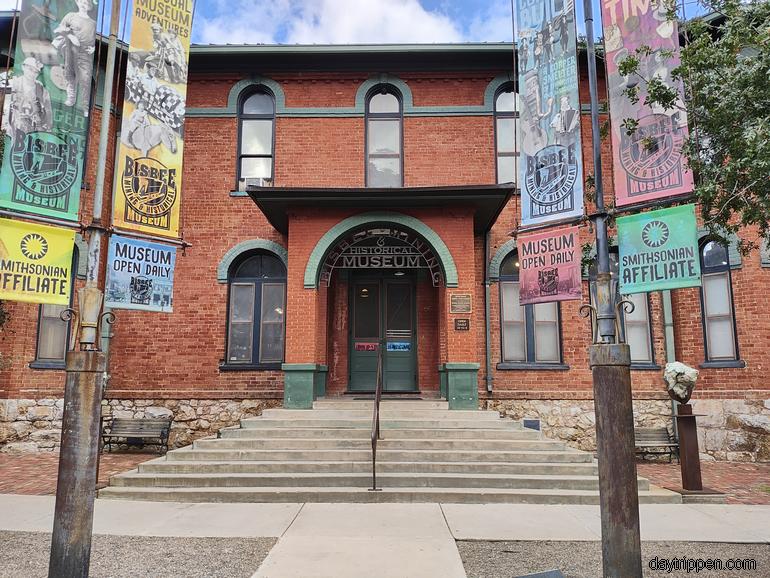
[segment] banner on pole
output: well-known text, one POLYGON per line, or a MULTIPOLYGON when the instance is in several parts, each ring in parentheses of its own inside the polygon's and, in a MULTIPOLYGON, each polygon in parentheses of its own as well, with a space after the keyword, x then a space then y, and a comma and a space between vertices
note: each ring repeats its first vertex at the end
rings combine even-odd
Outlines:
POLYGON ((694 204, 658 210, 617 218, 617 226, 620 264, 619 269, 621 294, 628 294, 697 286, 701 286, 701 278, 695 210, 694 204))
POLYGON ((181 194, 184 135, 183 131, 187 88, 188 60, 192 19, 192 0, 158 0, 151 3, 139 3, 134 11, 127 69, 123 116, 117 166, 118 187, 114 195, 113 224, 118 228, 174 238, 178 237, 181 194))
POLYGON ((570 228, 519 236, 517 243, 519 260, 520 300, 521 305, 568 300, 577 300, 582 299, 581 254, 578 226, 570 228))
POLYGON ((553 222, 581 216, 583 212, 583 183, 580 129, 580 108, 577 72, 575 15, 574 0, 517 0, 520 33, 518 43, 519 78, 521 110, 518 124, 521 161, 519 165, 519 186, 521 190, 522 226, 553 222))
POLYGON ((72 287, 72 266, 75 231, 25 222, 0 219, 0 299, 69 306, 72 287))
POLYGON ((92 0, 23 0, 19 20, 14 69, 10 84, 7 128, 2 168, 0 172, 0 207, 73 221, 78 221, 80 192, 83 176, 95 41, 97 4, 92 0))
POLYGON ((675 109, 667 111, 647 105, 646 83, 640 86, 639 101, 634 103, 623 93, 626 89, 638 84, 639 79, 621 74, 618 69, 620 62, 629 55, 640 59, 640 72, 646 79, 657 78, 670 86, 675 85, 670 74, 680 63, 678 55, 679 41, 676 22, 668 20, 666 4, 663 0, 653 0, 641 3, 620 3, 615 0, 602 0, 602 6, 611 125, 614 184, 617 207, 689 193, 693 188, 693 175, 686 169, 681 147, 688 133, 687 118, 681 96, 681 85, 676 83, 680 96, 675 109), (628 118, 638 121, 638 129, 629 136, 622 124, 628 118), (635 52, 641 46, 651 47, 651 53, 635 52))
POLYGON ((149 242, 113 235, 110 240, 108 255, 105 305, 117 309, 132 309, 161 312, 171 312, 173 301, 173 283, 176 254, 176 248, 161 244, 149 242))

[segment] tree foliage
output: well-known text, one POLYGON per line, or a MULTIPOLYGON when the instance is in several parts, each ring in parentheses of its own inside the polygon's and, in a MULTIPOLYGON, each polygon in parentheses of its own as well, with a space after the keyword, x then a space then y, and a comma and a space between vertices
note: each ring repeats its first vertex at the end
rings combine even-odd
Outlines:
MULTIPOLYGON (((714 234, 721 235, 749 226, 756 226, 761 238, 770 239, 770 5, 769 1, 708 0, 701 2, 712 15, 684 23, 681 27, 684 44, 681 50, 681 64, 673 71, 672 78, 685 86, 684 106, 688 114, 690 133, 683 150, 696 179, 694 194, 700 208, 704 223, 714 234)), ((640 64, 650 47, 643 46, 620 63, 622 73, 636 75, 644 85, 646 94, 644 106, 657 106, 669 110, 683 106, 675 90, 657 78, 642 78, 640 64)), ((755 248, 757 239, 742 239, 742 248, 747 251, 755 248)), ((635 119, 625 119, 624 126, 630 134, 636 130, 635 119)), ((673 4, 669 11, 671 19, 677 16, 673 4)), ((629 99, 638 98, 630 88, 629 99)))

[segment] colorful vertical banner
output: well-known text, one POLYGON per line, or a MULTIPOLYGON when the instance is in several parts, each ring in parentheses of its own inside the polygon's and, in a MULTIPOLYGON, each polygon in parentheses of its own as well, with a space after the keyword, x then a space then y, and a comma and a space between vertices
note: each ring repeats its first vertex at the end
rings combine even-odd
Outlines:
POLYGON ((110 240, 108 255, 105 305, 117 309, 134 309, 161 312, 171 312, 173 303, 173 283, 176 254, 176 248, 161 244, 149 242, 113 235, 110 240))
POLYGON ((7 130, 0 181, 0 207, 74 221, 78 220, 80 191, 83 178, 84 160, 88 128, 88 117, 95 44, 97 3, 92 0, 23 0, 19 21, 13 73, 11 78, 7 130))
POLYGON ((113 223, 116 228, 178 238, 181 194, 185 112, 190 38, 192 23, 192 0, 157 0, 137 3, 133 14, 131 40, 128 59, 123 116, 118 157, 118 188, 114 195, 113 223))
POLYGON ((614 184, 617 207, 688 193, 693 189, 693 174, 686 169, 682 151, 682 145, 688 133, 686 112, 681 97, 681 84, 672 82, 672 70, 680 64, 678 55, 679 41, 676 21, 668 20, 666 10, 667 3, 662 0, 634 3, 601 0, 610 105, 614 184), (636 75, 622 75, 617 68, 628 55, 640 59, 640 75, 646 79, 657 78, 679 90, 680 96, 675 109, 667 111, 647 104, 646 84, 636 75), (626 119, 638 120, 638 129, 630 136, 622 125, 626 119), (638 102, 632 102, 625 93, 627 89, 638 85, 640 89, 638 102), (650 47, 650 52, 636 50, 641 47, 650 47))
POLYGON ((72 266, 75 231, 4 219, 0 219, 0 299, 69 306, 72 287, 72 266))
POLYGON ((698 247, 697 228, 694 205, 686 205, 620 217, 616 219, 618 233, 620 289, 621 294, 628 294, 697 286, 701 286, 701 276, 698 247))
POLYGON ((582 253, 579 241, 579 231, 577 226, 568 228, 520 236, 517 241, 520 281, 520 301, 521 305, 568 300, 578 300, 582 298, 581 257, 582 253))
POLYGON ((522 226, 553 222, 581 216, 583 212, 583 185, 580 128, 580 108, 578 88, 574 0, 517 0, 519 27, 518 53, 521 102, 519 137, 521 160, 519 164, 519 186, 521 190, 522 226))

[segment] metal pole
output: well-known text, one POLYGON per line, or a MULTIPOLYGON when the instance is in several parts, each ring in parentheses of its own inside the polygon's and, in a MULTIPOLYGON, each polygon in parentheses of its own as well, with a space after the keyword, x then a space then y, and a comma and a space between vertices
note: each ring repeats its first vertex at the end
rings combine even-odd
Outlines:
POLYGON ((101 244, 104 231, 101 221, 113 80, 121 0, 112 0, 112 8, 97 162, 97 177, 89 242, 86 286, 78 290, 80 351, 68 351, 66 358, 66 377, 61 443, 54 522, 49 565, 49 578, 87 578, 89 571, 99 444, 101 403, 106 369, 106 355, 99 351, 98 328, 105 315, 111 323, 113 317, 111 313, 102 314, 103 293, 100 287, 101 244))
POLYGON ((587 41, 594 174, 596 189, 596 213, 592 218, 594 222, 598 262, 595 343, 589 347, 590 366, 592 370, 595 408, 601 518, 603 575, 607 577, 630 578, 642 578, 641 549, 639 525, 638 490, 635 462, 633 416, 630 370, 630 350, 628 344, 620 343, 616 330, 616 301, 611 282, 608 236, 602 179, 596 63, 591 0, 584 0, 585 26, 587 41))

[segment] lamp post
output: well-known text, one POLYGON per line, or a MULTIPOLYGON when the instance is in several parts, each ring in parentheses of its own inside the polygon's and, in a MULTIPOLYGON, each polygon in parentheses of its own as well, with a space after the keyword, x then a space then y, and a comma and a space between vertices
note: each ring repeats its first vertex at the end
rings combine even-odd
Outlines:
POLYGON ((101 222, 109 130, 110 111, 121 0, 112 0, 112 9, 104 85, 92 222, 88 229, 90 231, 86 283, 78 292, 78 313, 68 309, 62 316, 67 320, 76 319, 75 335, 78 339, 80 351, 67 351, 65 364, 66 376, 62 433, 52 540, 49 563, 49 578, 87 578, 89 573, 93 517, 99 448, 101 404, 105 374, 107 369, 107 355, 99 349, 99 327, 102 321, 113 323, 114 315, 110 312, 102 313, 103 303, 102 283, 100 278, 101 246, 104 235, 104 228, 101 222))
POLYGON ((601 519, 603 576, 608 577, 633 578, 642 576, 637 477, 635 463, 633 416, 630 370, 630 350, 628 344, 622 342, 617 321, 625 302, 617 303, 611 283, 607 219, 604 203, 602 178, 595 47, 594 42, 592 0, 584 0, 585 29, 587 39, 593 159, 596 196, 596 212, 591 217, 595 229, 598 269, 595 306, 588 305, 581 308, 593 316, 593 343, 589 348, 589 360, 592 371, 595 409, 601 519))

